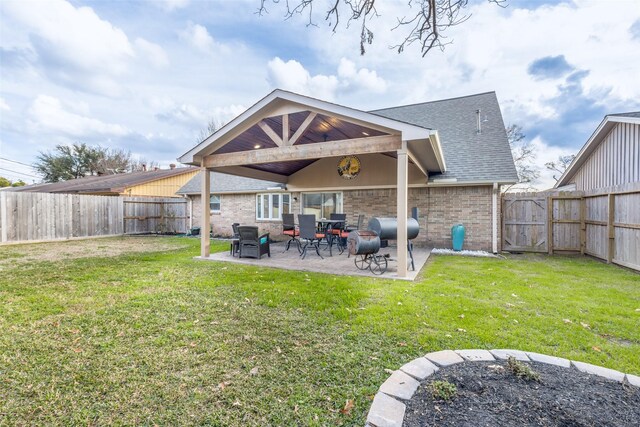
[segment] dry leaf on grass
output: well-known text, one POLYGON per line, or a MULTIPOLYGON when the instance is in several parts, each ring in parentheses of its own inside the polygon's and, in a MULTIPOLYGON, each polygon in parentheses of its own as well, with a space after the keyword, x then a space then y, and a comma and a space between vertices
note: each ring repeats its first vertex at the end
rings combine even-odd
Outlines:
POLYGON ((250 375, 257 375, 259 370, 258 371, 258 367, 255 367, 250 370, 250 375))
POLYGON ((563 319, 563 322, 567 324, 572 324, 572 321, 569 319, 563 319))
POLYGON ((350 415, 351 412, 354 407, 354 401, 355 400, 351 399, 346 400, 345 406, 339 411, 344 415, 350 415))
POLYGON ((582 322, 580 322, 581 326, 582 326, 586 329, 591 329, 590 325, 586 323, 582 322))
POLYGON ((601 352, 602 351, 600 347, 596 346, 593 346, 592 349, 597 352, 601 352))
POLYGON ((232 383, 229 381, 224 381, 220 383, 219 382, 218 387, 222 390, 223 390, 232 383))

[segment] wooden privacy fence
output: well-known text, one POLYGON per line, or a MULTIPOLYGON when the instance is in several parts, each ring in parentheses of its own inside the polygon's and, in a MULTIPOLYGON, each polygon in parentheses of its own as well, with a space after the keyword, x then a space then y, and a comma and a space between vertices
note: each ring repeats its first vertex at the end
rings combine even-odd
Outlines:
POLYGON ((155 198, 83 195, 0 191, 0 243, 31 241, 43 241, 87 237, 129 234, 156 233, 186 233, 188 217, 186 200, 171 198, 155 198))
POLYGON ((586 254, 640 271, 640 185, 633 184, 603 192, 591 191, 587 192, 507 193, 502 196, 502 249, 506 251, 541 252, 552 254, 556 252, 577 252, 586 254))

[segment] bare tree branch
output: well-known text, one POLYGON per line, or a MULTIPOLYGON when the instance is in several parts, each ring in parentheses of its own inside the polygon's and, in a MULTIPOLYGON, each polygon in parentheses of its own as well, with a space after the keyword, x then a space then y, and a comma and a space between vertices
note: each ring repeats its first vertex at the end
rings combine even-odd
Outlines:
MULTIPOLYGON (((445 46, 451 43, 444 34, 448 28, 464 23, 472 15, 463 13, 468 6, 469 0, 409 0, 407 6, 414 11, 413 15, 396 18, 397 22, 391 31, 402 29, 406 31, 406 35, 401 43, 391 47, 401 53, 411 44, 418 43, 423 57, 435 47, 444 50, 445 46)), ((367 24, 373 17, 379 17, 375 7, 375 0, 332 0, 324 16, 324 20, 329 23, 333 32, 337 31, 342 16, 348 16, 346 24, 347 29, 355 21, 361 20, 360 29, 360 51, 363 56, 366 52, 366 45, 373 44, 374 34, 367 24), (346 14, 341 13, 342 8, 346 9, 346 14)), ((285 20, 306 12, 308 16, 307 26, 314 25, 313 14, 313 4, 318 0, 285 0, 286 12, 284 16, 285 20)), ((257 13, 261 15, 268 13, 266 6, 267 0, 260 0, 260 6, 257 13)), ((507 0, 486 0, 501 7, 507 7, 507 0)), ((279 4, 282 0, 270 0, 275 4, 279 4)))

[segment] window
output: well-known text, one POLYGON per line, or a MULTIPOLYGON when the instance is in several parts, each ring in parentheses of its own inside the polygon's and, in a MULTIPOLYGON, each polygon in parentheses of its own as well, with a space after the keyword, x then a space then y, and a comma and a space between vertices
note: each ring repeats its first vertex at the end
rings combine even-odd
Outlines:
POLYGON ((256 219, 261 220, 280 220, 283 213, 291 213, 291 207, 290 194, 282 193, 267 193, 265 194, 258 194, 256 197, 256 219))
POLYGON ((342 213, 342 193, 302 193, 302 212, 305 214, 314 214, 318 218, 329 218, 332 213, 342 213))
POLYGON ((219 195, 211 195, 210 198, 210 210, 215 212, 219 212, 220 211, 221 203, 221 196, 219 195))

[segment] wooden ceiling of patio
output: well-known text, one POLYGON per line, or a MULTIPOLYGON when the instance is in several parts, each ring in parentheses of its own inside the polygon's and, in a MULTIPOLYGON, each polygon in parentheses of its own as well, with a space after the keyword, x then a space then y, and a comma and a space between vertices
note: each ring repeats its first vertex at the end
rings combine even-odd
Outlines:
MULTIPOLYGON (((322 114, 317 114, 303 133, 297 140, 294 145, 300 145, 361 138, 368 136, 380 136, 388 134, 381 131, 322 114)), ((259 124, 255 124, 247 130, 213 153, 220 154, 258 150, 277 147, 277 145, 269 135, 263 130, 259 124)), ((245 166, 248 168, 288 176, 308 166, 318 159, 306 160, 268 163, 245 166)), ((309 110, 289 114, 289 136, 294 135, 303 123, 311 113, 309 110)), ((278 137, 283 138, 283 116, 273 116, 262 120, 278 137)), ((394 157, 396 153, 384 153, 394 157)))

